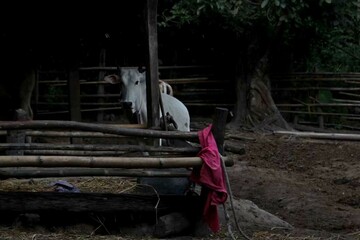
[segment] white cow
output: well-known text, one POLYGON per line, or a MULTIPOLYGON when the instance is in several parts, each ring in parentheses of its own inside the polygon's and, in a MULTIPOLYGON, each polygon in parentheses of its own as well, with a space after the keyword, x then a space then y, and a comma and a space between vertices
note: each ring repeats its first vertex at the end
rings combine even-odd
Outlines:
MULTIPOLYGON (((129 68, 127 69, 121 69, 120 76, 115 74, 106 76, 104 79, 106 81, 113 84, 118 83, 122 83, 121 96, 121 102, 128 105, 127 107, 131 107, 132 113, 139 112, 140 116, 140 124, 147 124, 147 111, 146 88, 146 72, 139 72, 139 70, 134 68, 129 68)), ((176 123, 177 127, 177 130, 184 131, 190 131, 190 118, 189 113, 185 105, 180 101, 171 95, 172 93, 172 89, 167 87, 164 82, 160 82, 164 87, 164 91, 161 92, 161 96, 164 108, 165 115, 170 115, 176 123)), ((162 116, 162 112, 160 110, 160 117, 162 116)))

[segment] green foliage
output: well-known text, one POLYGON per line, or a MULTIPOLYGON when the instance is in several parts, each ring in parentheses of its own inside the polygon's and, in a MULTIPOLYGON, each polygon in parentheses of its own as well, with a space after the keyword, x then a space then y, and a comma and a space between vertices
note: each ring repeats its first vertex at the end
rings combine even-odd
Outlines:
POLYGON ((333 99, 331 91, 327 90, 319 90, 317 99, 319 102, 320 103, 329 103, 333 102, 333 99))
POLYGON ((360 72, 360 2, 356 0, 351 1, 334 1, 335 9, 333 19, 325 29, 319 29, 321 37, 318 42, 312 42, 312 51, 307 64, 309 69, 316 68, 322 71, 343 72, 360 72))
MULTIPOLYGON (((189 26, 214 26, 230 32, 239 39, 249 39, 249 44, 254 36, 261 34, 264 46, 274 42, 279 45, 285 46, 293 51, 294 62, 300 63, 297 69, 312 71, 360 71, 360 4, 358 0, 321 0, 317 1, 311 0, 178 0, 169 8, 164 11, 159 19, 159 26, 165 28, 189 26)), ((263 47, 256 42, 258 48, 263 47)))

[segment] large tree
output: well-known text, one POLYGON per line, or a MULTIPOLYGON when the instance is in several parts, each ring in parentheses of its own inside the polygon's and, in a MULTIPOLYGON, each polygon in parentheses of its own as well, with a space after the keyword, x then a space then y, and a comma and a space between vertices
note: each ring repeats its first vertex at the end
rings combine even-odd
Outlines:
POLYGON ((329 71, 349 70, 353 71, 359 69, 359 30, 360 0, 323 0, 317 1, 307 0, 176 0, 163 12, 159 27, 171 28, 176 27, 180 29, 190 27, 203 31, 207 37, 212 37, 212 41, 216 42, 226 58, 232 60, 236 85, 236 93, 237 99, 234 110, 235 116, 229 126, 234 127, 253 127, 257 129, 290 128, 279 112, 271 96, 269 76, 270 72, 306 71, 318 68, 329 71), (355 62, 357 67, 350 67, 350 62, 355 62), (342 69, 337 65, 342 62, 342 69), (331 52, 336 55, 329 57, 331 52))

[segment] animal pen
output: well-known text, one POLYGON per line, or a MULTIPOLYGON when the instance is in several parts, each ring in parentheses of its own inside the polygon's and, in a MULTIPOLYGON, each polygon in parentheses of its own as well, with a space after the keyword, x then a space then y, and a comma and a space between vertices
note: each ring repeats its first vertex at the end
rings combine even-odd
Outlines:
MULTIPOLYGON (((171 185, 171 178, 188 178, 193 170, 202 167, 203 161, 197 155, 201 149, 199 145, 191 147, 183 147, 153 146, 133 144, 124 144, 129 138, 144 139, 154 139, 185 140, 194 144, 198 142, 198 132, 185 132, 127 128, 110 126, 106 124, 95 124, 70 121, 47 121, 35 120, 23 122, 0 122, 0 129, 7 132, 8 139, 16 142, 1 143, 0 148, 3 154, 0 158, 0 179, 16 178, 23 179, 80 177, 89 176, 94 177, 98 176, 136 178, 146 177, 151 178, 157 178, 171 185), (82 138, 83 144, 70 144, 69 138, 82 138), (115 144, 102 144, 105 142, 112 142, 115 144), (65 139, 65 141, 59 142, 58 138, 65 139), (89 140, 96 138, 96 143, 89 140), (173 171, 179 168, 183 171, 173 171), (37 139, 48 140, 41 142, 37 139), (90 144, 84 143, 88 141, 93 142, 90 144), (54 137, 58 141, 51 141, 54 137)), ((161 194, 154 190, 152 194, 126 193, 119 194, 103 193, 91 193, 83 192, 79 193, 65 192, 25 192, 12 190, 8 192, 1 191, 0 196, 0 212, 4 213, 10 220, 14 214, 35 213, 51 216, 58 215, 57 220, 63 216, 79 213, 89 213, 93 212, 108 215, 120 214, 124 221, 128 217, 128 222, 132 218, 129 214, 151 215, 154 222, 160 216, 176 211, 180 211, 192 215, 191 219, 199 219, 203 203, 200 196, 181 194, 161 194)), ((227 111, 223 109, 217 109, 218 116, 214 119, 212 130, 219 145, 219 149, 223 149, 224 129, 227 111)), ((223 167, 234 165, 230 158, 223 157, 223 167)))
MULTIPOLYGON (((160 124, 159 113, 158 69, 156 27, 156 11, 157 1, 147 0, 147 38, 148 50, 147 77, 148 126, 132 125, 116 125, 82 122, 80 103, 80 86, 79 69, 75 64, 70 67, 66 86, 69 92, 69 105, 70 121, 48 120, 17 121, 11 122, 0 122, 0 129, 5 139, 0 145, 1 152, 0 161, 0 179, 13 179, 58 178, 91 176, 136 178, 158 178, 168 184, 175 178, 183 178, 188 179, 192 172, 200 169, 204 164, 203 159, 197 155, 202 150, 197 132, 164 131, 159 129, 160 124), (169 141, 185 141, 192 144, 187 147, 159 146, 155 144, 160 138, 169 141), (151 144, 143 144, 145 140, 151 144)), ((190 215, 191 221, 200 220, 205 201, 201 196, 192 194, 162 194, 155 189, 150 195, 125 193, 119 194, 112 193, 66 192, 28 192, 13 190, 0 192, 0 213, 10 219, 19 214, 35 213, 47 216, 47 220, 55 220, 64 216, 72 216, 78 213, 88 213, 95 212, 105 214, 119 214, 118 218, 126 222, 130 220, 134 212, 143 214, 148 213, 153 221, 157 221, 159 216, 176 211, 182 211, 190 215)), ((211 132, 216 140, 217 152, 223 154, 220 161, 222 171, 233 164, 232 160, 224 155, 224 138, 226 121, 228 110, 223 108, 217 108, 215 112, 211 132)))

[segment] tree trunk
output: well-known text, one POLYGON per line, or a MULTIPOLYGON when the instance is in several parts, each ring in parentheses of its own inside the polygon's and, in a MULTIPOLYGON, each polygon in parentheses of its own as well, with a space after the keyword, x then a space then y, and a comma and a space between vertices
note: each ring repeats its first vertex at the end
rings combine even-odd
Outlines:
MULTIPOLYGON (((278 130, 282 129, 291 130, 291 128, 283 118, 273 100, 270 91, 270 81, 267 74, 268 64, 268 52, 266 52, 260 59, 252 71, 244 78, 237 76, 237 88, 237 101, 235 105, 235 117, 228 127, 237 127, 245 125, 253 130, 259 131, 272 130, 278 130), (248 88, 247 79, 251 83, 248 88)), ((240 75, 239 71, 236 75, 240 75)))
MULTIPOLYGON (((244 62, 241 57, 238 57, 238 59, 235 68, 235 82, 236 100, 234 110, 234 117, 232 120, 228 125, 229 128, 238 128, 241 126, 246 125, 246 120, 248 113, 248 106, 247 95, 249 87, 248 79, 245 72, 244 62)), ((241 51, 239 51, 239 56, 243 56, 245 54, 241 54, 241 51)))

